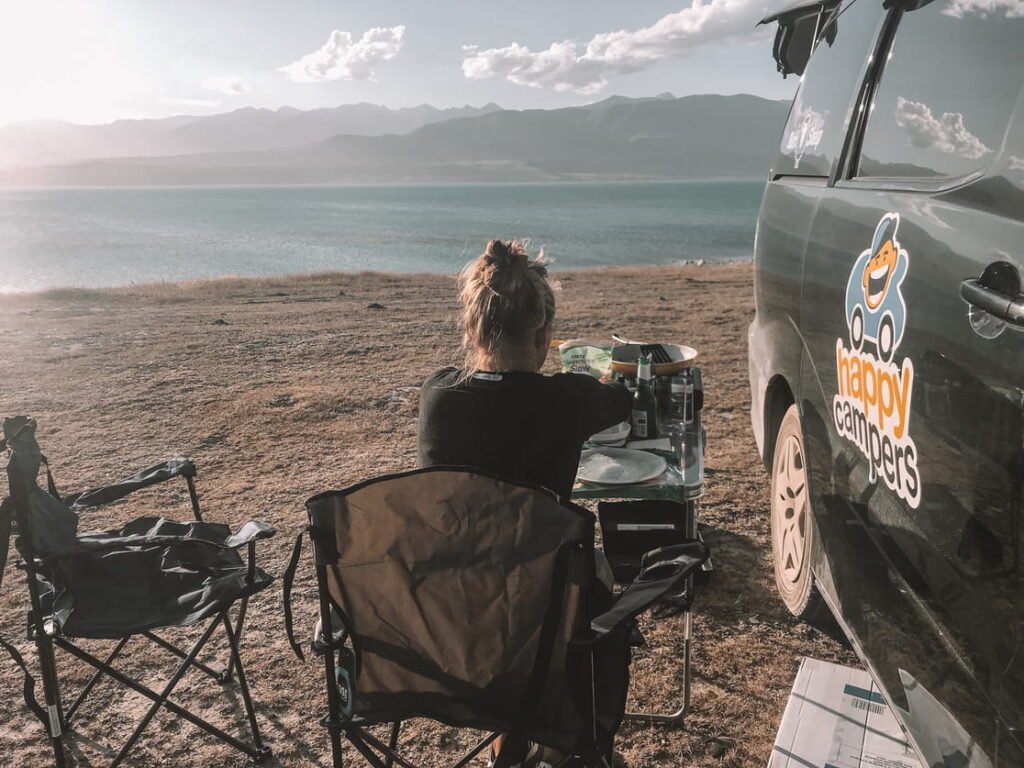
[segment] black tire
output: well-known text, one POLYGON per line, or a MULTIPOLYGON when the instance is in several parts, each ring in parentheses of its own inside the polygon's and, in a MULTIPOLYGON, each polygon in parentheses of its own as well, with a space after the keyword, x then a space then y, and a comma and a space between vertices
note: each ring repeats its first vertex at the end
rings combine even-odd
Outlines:
POLYGON ((788 610, 799 619, 810 622, 819 622, 829 611, 816 587, 811 567, 814 543, 813 515, 810 506, 803 436, 798 407, 794 404, 789 407, 780 423, 776 436, 771 477, 771 524, 773 567, 777 589, 788 610))
POLYGON ((862 349, 864 338, 865 321, 862 307, 859 305, 855 307, 851 317, 849 327, 851 344, 854 350, 858 350, 862 349))
POLYGON ((887 314, 882 317, 877 334, 877 345, 880 359, 884 362, 888 362, 892 359, 895 347, 895 330, 893 318, 891 314, 887 314))

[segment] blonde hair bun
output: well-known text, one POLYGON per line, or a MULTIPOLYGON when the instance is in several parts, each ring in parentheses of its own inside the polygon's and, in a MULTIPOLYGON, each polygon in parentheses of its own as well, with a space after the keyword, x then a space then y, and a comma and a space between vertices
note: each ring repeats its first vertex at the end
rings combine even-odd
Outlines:
POLYGON ((531 268, 542 276, 546 277, 546 263, 541 252, 536 260, 531 261, 522 242, 515 240, 505 241, 495 239, 489 241, 484 252, 479 260, 484 261, 481 277, 488 288, 498 294, 507 297, 520 290, 529 279, 531 268))
POLYGON ((520 342, 528 333, 547 326, 553 321, 555 306, 553 290, 547 280, 547 261, 541 251, 535 259, 530 258, 522 241, 493 239, 487 243, 483 254, 467 265, 460 275, 460 297, 462 305, 462 322, 467 352, 481 347, 492 351, 503 341, 520 342))

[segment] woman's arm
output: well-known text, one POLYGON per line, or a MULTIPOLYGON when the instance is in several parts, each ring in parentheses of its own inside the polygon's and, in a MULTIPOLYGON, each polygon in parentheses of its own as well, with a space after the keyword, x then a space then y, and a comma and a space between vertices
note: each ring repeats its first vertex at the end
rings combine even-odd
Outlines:
POLYGON ((580 431, 584 438, 629 419, 632 411, 633 396, 625 386, 619 383, 604 384, 584 374, 563 374, 571 377, 580 409, 580 431))

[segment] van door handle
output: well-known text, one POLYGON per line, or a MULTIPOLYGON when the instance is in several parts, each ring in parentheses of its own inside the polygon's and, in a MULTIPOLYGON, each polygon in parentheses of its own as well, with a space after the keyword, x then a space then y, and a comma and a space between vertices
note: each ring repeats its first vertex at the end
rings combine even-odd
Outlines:
POLYGON ((1009 323, 1019 326, 1024 326, 1024 298, 1019 296, 1013 297, 986 286, 977 278, 970 278, 962 281, 960 288, 960 296, 971 305, 1009 323))

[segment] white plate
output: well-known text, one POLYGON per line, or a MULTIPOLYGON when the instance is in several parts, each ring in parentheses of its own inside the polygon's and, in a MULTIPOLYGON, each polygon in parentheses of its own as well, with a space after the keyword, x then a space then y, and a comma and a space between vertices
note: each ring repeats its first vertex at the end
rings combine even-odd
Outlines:
POLYGON ((626 446, 627 440, 625 437, 617 440, 606 440, 598 441, 592 440, 590 441, 591 445, 601 447, 617 447, 626 446))
POLYGON ((588 441, 595 443, 607 444, 620 443, 628 437, 631 430, 631 426, 629 421, 623 421, 591 436, 588 441))
POLYGON ((618 485, 638 483, 658 477, 665 471, 666 462, 663 457, 641 451, 610 447, 600 447, 587 450, 582 453, 577 476, 582 482, 610 485, 618 485))

